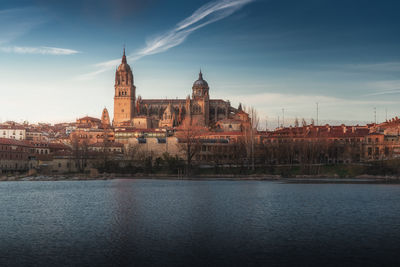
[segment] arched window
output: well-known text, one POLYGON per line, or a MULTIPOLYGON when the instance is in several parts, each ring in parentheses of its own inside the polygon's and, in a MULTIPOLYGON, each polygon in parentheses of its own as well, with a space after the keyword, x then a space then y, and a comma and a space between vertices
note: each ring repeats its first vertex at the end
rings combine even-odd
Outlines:
POLYGON ((200 114, 201 112, 201 108, 198 104, 194 104, 193 109, 193 113, 196 114, 200 114))

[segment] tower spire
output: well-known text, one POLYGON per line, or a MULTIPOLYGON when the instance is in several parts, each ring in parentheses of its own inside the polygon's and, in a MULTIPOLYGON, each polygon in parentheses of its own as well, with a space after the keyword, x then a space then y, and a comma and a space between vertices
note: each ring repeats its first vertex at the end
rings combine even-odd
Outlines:
POLYGON ((201 68, 200 69, 199 76, 199 80, 203 80, 203 78, 201 68))
POLYGON ((127 63, 125 52, 125 43, 123 47, 123 52, 122 63, 126 63, 125 64, 127 63))

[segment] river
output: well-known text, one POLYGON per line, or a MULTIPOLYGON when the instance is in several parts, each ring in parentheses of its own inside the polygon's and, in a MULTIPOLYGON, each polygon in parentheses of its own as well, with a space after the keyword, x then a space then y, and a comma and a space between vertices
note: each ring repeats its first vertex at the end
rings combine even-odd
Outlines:
POLYGON ((400 266, 400 185, 358 184, 291 184, 269 181, 230 181, 206 180, 202 181, 118 179, 99 181, 0 182, 0 266, 220 266, 224 265, 239 266, 400 266))

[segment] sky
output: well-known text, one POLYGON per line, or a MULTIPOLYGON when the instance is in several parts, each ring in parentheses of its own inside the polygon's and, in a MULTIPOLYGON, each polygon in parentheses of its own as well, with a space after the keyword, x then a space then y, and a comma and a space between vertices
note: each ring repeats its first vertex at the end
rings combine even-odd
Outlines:
POLYGON ((0 8, 0 122, 7 120, 37 122, 69 122, 86 115, 100 117, 103 108, 107 107, 112 117, 115 69, 120 62, 124 45, 133 72, 137 95, 147 98, 184 98, 191 93, 191 87, 201 69, 210 87, 210 97, 227 100, 235 107, 240 103, 256 108, 262 124, 276 128, 278 117, 288 125, 296 118, 316 119, 318 106, 319 123, 346 124, 374 122, 376 116, 378 122, 400 115, 400 15, 400 2, 387 0, 373 1, 355 0, 168 0, 58 0, 1 0, 0 8))

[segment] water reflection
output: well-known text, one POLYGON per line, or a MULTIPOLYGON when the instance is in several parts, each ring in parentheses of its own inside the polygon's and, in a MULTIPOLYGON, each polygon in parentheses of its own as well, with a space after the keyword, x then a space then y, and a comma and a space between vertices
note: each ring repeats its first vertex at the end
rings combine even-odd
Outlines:
POLYGON ((397 257, 400 228, 398 222, 400 218, 400 186, 348 184, 283 184, 259 181, 189 181, 137 180, 113 180, 109 181, 73 182, 46 182, 0 183, 0 266, 47 266, 135 266, 154 265, 161 266, 224 265, 335 266, 341 260, 350 265, 398 265, 400 261, 397 257))

